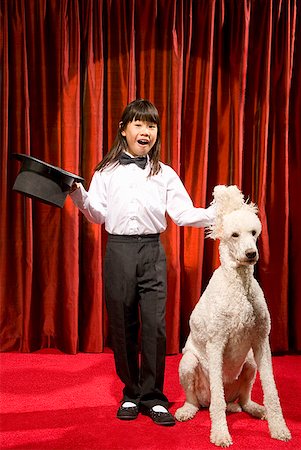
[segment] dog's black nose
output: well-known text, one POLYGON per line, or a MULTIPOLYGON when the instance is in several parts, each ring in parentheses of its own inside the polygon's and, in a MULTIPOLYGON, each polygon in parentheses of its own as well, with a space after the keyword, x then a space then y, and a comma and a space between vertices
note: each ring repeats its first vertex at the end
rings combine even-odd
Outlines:
POLYGON ((256 256, 256 252, 252 251, 247 251, 246 254, 247 258, 250 259, 254 259, 256 256))

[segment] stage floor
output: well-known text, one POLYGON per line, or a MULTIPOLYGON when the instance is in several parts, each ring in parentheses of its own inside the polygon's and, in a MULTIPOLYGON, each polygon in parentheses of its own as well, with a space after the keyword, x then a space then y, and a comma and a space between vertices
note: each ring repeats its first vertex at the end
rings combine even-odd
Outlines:
MULTIPOLYGON (((148 417, 140 415, 135 421, 127 422, 116 420, 116 413, 121 396, 122 386, 115 373, 112 353, 108 351, 100 354, 80 353, 76 355, 69 355, 53 350, 47 350, 30 354, 14 353, 0 353, 1 395, 1 449, 60 450, 69 449, 138 450, 204 450, 217 448, 209 442, 210 423, 208 410, 201 410, 192 421, 184 423, 178 423, 173 428, 161 427, 152 423, 148 417)), ((301 356, 278 356, 273 358, 274 373, 285 418, 293 436, 292 441, 285 443, 271 439, 266 421, 257 420, 244 413, 228 414, 227 419, 233 442, 232 449, 259 449, 288 450, 301 448, 301 356)), ((171 413, 175 411, 184 401, 184 393, 179 383, 178 374, 178 366, 181 355, 167 357, 165 385, 165 392, 171 403, 171 413)), ((253 388, 253 399, 262 403, 262 392, 258 378, 253 388)))

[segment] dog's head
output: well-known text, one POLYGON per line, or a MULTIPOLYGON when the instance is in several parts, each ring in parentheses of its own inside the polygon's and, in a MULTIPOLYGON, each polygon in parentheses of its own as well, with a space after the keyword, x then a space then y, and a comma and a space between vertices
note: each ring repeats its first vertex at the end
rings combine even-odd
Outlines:
POLYGON ((245 201, 243 195, 237 186, 228 186, 219 185, 214 188, 213 196, 215 200, 211 203, 215 205, 216 213, 216 218, 215 222, 210 228, 208 234, 209 237, 220 240, 220 251, 221 261, 234 267, 254 265, 257 261, 259 256, 256 244, 257 239, 261 232, 261 224, 257 214, 258 210, 254 203, 245 201))

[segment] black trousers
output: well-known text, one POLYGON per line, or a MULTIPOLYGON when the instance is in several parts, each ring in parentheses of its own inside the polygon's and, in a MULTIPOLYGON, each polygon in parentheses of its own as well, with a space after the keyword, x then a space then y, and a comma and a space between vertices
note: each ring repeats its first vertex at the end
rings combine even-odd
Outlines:
POLYGON ((166 256, 158 235, 129 236, 115 235, 109 235, 106 250, 104 265, 104 276, 106 303, 109 321, 109 327, 117 374, 124 384, 123 395, 123 401, 129 401, 149 407, 159 404, 168 407, 168 400, 163 393, 166 347, 165 313, 166 309, 166 256), (140 359, 139 336, 141 331, 141 357, 140 359))

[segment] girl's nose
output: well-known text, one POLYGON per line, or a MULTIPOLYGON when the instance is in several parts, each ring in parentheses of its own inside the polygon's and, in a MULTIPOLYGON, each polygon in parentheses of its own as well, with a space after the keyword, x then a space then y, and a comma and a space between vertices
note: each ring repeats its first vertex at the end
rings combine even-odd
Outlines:
POLYGON ((141 133, 145 135, 149 135, 150 134, 149 131, 148 127, 146 126, 142 129, 141 133))

